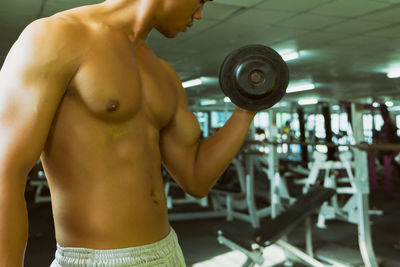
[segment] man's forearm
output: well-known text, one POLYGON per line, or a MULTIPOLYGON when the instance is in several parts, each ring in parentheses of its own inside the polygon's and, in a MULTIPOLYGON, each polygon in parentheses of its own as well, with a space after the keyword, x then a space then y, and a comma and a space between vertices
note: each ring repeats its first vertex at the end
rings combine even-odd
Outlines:
POLYGON ((225 169, 236 155, 241 147, 246 137, 250 125, 256 113, 256 112, 244 110, 237 107, 231 117, 219 131, 214 135, 202 140, 199 144, 194 166, 195 186, 200 192, 208 192, 225 169))
MULTIPOLYGON (((9 181, 5 187, 5 183, 0 183, 0 266, 15 267, 19 267, 23 266, 24 253, 26 246, 28 234, 28 218, 24 194, 19 185, 17 186, 12 186, 9 181)), ((13 177, 6 177, 7 180, 13 179, 13 177)))

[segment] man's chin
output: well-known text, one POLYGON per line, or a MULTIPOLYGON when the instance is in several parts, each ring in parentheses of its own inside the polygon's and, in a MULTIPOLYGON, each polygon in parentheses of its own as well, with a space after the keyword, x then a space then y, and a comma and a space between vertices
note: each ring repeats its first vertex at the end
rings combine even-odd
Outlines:
POLYGON ((180 33, 176 32, 174 33, 170 33, 164 34, 165 37, 170 39, 173 38, 178 37, 176 36, 180 33))
POLYGON ((175 38, 177 36, 179 32, 175 31, 167 31, 159 29, 156 30, 165 37, 168 38, 175 38))

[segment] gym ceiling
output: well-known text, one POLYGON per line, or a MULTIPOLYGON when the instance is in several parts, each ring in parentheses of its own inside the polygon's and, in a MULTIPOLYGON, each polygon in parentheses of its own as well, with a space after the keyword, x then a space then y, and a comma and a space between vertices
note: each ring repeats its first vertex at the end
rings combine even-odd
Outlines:
MULTIPOLYGON (((192 104, 201 98, 216 98, 223 104, 223 96, 216 80, 220 64, 227 53, 243 45, 256 43, 270 46, 282 54, 297 52, 300 57, 287 62, 290 70, 290 78, 292 85, 305 82, 315 84, 314 90, 287 94, 282 101, 296 101, 301 98, 316 97, 323 101, 342 100, 352 100, 357 102, 370 103, 374 100, 393 101, 395 105, 400 105, 400 78, 392 79, 387 77, 387 72, 400 71, 400 0, 216 0, 206 4, 203 21, 195 21, 194 26, 186 33, 180 34, 176 39, 166 39, 157 32, 150 33, 149 44, 159 57, 166 59, 177 71, 183 81, 201 77, 210 77, 204 85, 187 88, 186 92, 192 104)), ((49 16, 57 12, 78 6, 98 3, 102 0, 0 0, 0 64, 4 60, 10 47, 27 24, 39 17, 49 16)))

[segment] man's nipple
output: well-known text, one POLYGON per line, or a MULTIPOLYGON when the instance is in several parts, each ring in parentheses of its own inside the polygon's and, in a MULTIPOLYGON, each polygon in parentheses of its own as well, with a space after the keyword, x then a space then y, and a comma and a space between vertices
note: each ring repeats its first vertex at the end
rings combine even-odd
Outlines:
POLYGON ((118 109, 120 106, 120 102, 117 100, 110 100, 107 105, 106 108, 107 112, 113 112, 117 110, 118 110, 118 109))

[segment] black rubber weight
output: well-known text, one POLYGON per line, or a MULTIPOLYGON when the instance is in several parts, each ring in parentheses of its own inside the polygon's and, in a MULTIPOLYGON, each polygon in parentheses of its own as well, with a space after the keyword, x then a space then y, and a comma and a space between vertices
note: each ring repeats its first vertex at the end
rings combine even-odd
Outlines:
POLYGON ((247 45, 231 52, 226 57, 222 63, 219 70, 219 83, 224 94, 230 98, 232 102, 238 106, 248 110, 263 110, 271 107, 281 100, 284 95, 285 95, 289 80, 289 73, 287 65, 280 55, 276 51, 269 47, 262 45, 247 45), (261 72, 264 77, 263 83, 252 83, 247 77, 251 71, 261 72))

